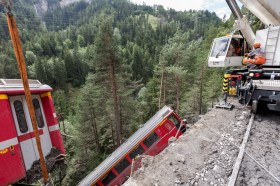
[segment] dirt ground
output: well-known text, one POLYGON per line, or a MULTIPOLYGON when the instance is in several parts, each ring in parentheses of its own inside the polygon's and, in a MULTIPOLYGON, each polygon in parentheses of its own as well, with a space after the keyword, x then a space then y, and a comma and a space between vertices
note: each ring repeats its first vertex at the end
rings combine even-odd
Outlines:
POLYGON ((197 122, 182 136, 177 140, 171 143, 168 148, 167 148, 158 155, 154 157, 150 157, 146 156, 142 161, 143 166, 123 185, 127 186, 160 186, 183 185, 189 186, 194 185, 204 186, 205 185, 226 185, 230 176, 239 151, 238 148, 242 142, 250 116, 251 115, 249 109, 240 105, 235 100, 229 100, 237 106, 232 111, 221 109, 213 109, 205 115, 197 122))
MULTIPOLYGON (((280 136, 279 138, 280 130, 280 116, 272 115, 265 115, 259 116, 257 115, 253 126, 252 127, 250 137, 247 144, 246 149, 248 153, 271 173, 280 181, 280 136)), ((245 186, 250 185, 278 186, 280 185, 280 182, 278 182, 266 171, 259 166, 257 164, 252 158, 245 154, 237 182, 237 185, 245 186)))
MULTIPOLYGON (((21 183, 26 183, 30 184, 35 182, 41 178, 42 178, 42 176, 40 162, 39 160, 34 162, 30 170, 27 171, 26 176, 23 180, 19 181, 19 185, 21 183)), ((50 153, 45 159, 47 168, 49 172, 52 172, 55 166, 56 162, 56 157, 62 153, 57 149, 53 148, 52 148, 50 153)))

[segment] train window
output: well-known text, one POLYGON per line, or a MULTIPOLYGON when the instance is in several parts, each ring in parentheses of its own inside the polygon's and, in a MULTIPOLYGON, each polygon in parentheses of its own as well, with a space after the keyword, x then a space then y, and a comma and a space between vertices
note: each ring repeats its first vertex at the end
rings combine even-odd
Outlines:
POLYGON ((139 145, 139 146, 132 151, 129 156, 132 158, 130 159, 133 159, 138 155, 142 154, 145 150, 139 145))
POLYGON ((111 171, 106 175, 104 176, 102 180, 101 179, 102 184, 107 185, 115 178, 116 178, 116 175, 111 171))
POLYGON ((154 132, 146 138, 143 142, 145 146, 150 147, 159 139, 159 136, 154 132))
POLYGON ((33 102, 32 100, 34 108, 37 122, 39 128, 43 128, 45 124, 44 125, 44 121, 41 109, 40 104, 38 99, 33 99, 33 102))
POLYGON ((28 128, 26 120, 24 111, 23 106, 21 101, 17 100, 14 102, 14 106, 15 110, 18 123, 20 132, 22 133, 26 133, 28 130, 28 128))
POLYGON ((119 173, 120 173, 126 168, 130 165, 130 162, 125 158, 119 162, 115 167, 115 170, 119 173))
POLYGON ((175 114, 173 114, 169 116, 168 119, 169 120, 175 125, 178 130, 180 126, 180 121, 173 115, 175 114))

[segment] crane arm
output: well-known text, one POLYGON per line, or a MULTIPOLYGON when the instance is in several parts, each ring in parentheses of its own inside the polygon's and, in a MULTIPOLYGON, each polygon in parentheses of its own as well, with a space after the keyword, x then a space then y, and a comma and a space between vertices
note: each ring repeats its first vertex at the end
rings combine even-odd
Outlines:
POLYGON ((280 24, 280 1, 278 0, 240 0, 244 5, 247 9, 248 9, 256 16, 266 25, 268 26, 272 25, 275 26, 279 26, 280 24))
MULTIPOLYGON (((272 0, 241 0, 239 1, 256 16, 266 25, 269 26, 279 26, 280 24, 280 1, 272 0)), ((226 0, 226 1, 234 16, 236 20, 235 19, 234 29, 236 30, 240 30, 246 39, 248 43, 248 44, 252 46, 255 40, 255 35, 246 17, 247 16, 243 16, 237 4, 236 0, 226 0)))
POLYGON ((233 14, 233 15, 235 18, 236 19, 234 24, 233 26, 236 31, 240 30, 242 33, 244 37, 247 41, 248 44, 252 47, 255 41, 255 35, 246 17, 247 16, 242 15, 241 11, 235 0, 226 0, 227 3, 233 14))

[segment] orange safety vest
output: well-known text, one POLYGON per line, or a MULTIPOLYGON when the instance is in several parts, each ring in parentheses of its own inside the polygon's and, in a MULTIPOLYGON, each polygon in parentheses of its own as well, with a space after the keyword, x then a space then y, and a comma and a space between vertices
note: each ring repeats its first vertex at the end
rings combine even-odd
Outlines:
POLYGON ((244 65, 250 63, 256 65, 261 65, 265 64, 266 60, 265 56, 263 55, 265 54, 256 54, 254 58, 253 59, 246 57, 243 59, 243 63, 244 65))

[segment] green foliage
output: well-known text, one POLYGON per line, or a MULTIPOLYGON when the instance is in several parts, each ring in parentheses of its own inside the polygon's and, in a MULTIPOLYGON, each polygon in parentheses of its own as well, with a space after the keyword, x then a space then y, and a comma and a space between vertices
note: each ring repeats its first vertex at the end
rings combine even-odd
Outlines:
MULTIPOLYGON (((89 3, 81 1, 62 8, 58 7, 59 0, 49 0, 48 12, 39 19, 35 14, 32 0, 24 1, 15 1, 16 8, 14 9, 20 32, 28 68, 29 77, 38 79, 43 83, 51 85, 55 90, 53 96, 57 111, 63 116, 66 128, 64 132, 71 136, 65 142, 68 154, 66 176, 63 181, 63 185, 74 185, 95 167, 115 149, 117 144, 117 130, 120 130, 121 141, 127 139, 140 125, 144 123, 163 105, 171 105, 183 118, 190 115, 195 116, 206 111, 211 102, 220 96, 222 84, 223 69, 211 69, 206 67, 207 57, 213 38, 224 35, 230 32, 234 21, 232 17, 224 24, 215 14, 208 11, 198 11, 192 10, 181 12, 170 9, 166 10, 161 6, 134 5, 126 0, 95 0, 89 3)), ((0 21, 1 52, 0 59, 0 78, 19 78, 17 67, 3 12, 0 21)), ((254 28, 260 25, 258 21, 251 17, 254 21, 254 28)))
POLYGON ((34 64, 37 60, 37 58, 35 54, 31 51, 26 51, 26 62, 27 66, 34 64))

